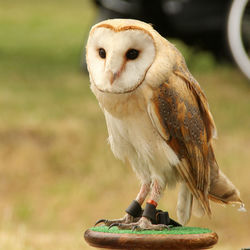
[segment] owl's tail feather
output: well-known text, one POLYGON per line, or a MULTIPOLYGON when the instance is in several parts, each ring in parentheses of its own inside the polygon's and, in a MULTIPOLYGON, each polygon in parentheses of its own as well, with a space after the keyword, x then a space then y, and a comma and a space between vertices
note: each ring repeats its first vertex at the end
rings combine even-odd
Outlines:
POLYGON ((200 218, 200 217, 204 216, 206 212, 204 208, 202 206, 200 202, 194 197, 193 201, 193 205, 192 210, 193 215, 195 215, 195 216, 200 218))
POLYGON ((191 216, 192 206, 193 200, 193 196, 189 189, 184 182, 183 184, 182 182, 180 189, 179 196, 178 194, 177 210, 177 214, 178 220, 182 225, 186 225, 189 221, 191 216))
MULTIPOLYGON (((217 163, 215 161, 210 170, 210 188, 208 194, 208 198, 213 201, 222 204, 239 204, 240 206, 239 211, 246 211, 243 203, 240 198, 240 194, 238 190, 232 183, 218 167, 217 163)), ((184 182, 182 183, 178 198, 177 209, 177 216, 179 221, 183 226, 189 222, 191 215, 191 211, 195 216, 200 217, 204 215, 206 211, 199 201, 194 197, 189 189, 184 182)))
MULTIPOLYGON (((219 168, 217 164, 214 158, 210 167, 210 184, 208 192, 208 198, 213 201, 222 204, 239 204, 240 206, 239 211, 246 211, 243 203, 240 197, 240 193, 238 190, 219 168)), ((183 225, 187 224, 191 216, 191 211, 196 216, 200 217, 204 215, 207 211, 202 204, 200 200, 193 196, 190 190, 185 183, 182 183, 178 198, 177 209, 177 215, 179 222, 183 225)))
MULTIPOLYGON (((240 211, 246 211, 242 202, 240 198, 240 194, 239 192, 229 179, 225 176, 223 172, 219 170, 217 166, 215 164, 214 169, 212 166, 211 168, 210 185, 210 189, 208 194, 208 198, 213 201, 217 203, 224 204, 240 204, 239 212, 240 211)), ((205 211, 200 202, 195 198, 193 200, 192 213, 197 217, 202 217, 205 213, 205 211)))
POLYGON ((239 204, 243 205, 243 203, 240 198, 240 194, 236 187, 234 186, 230 180, 226 177, 224 173, 217 168, 212 166, 210 176, 210 180, 209 199, 215 202, 225 204, 239 204))

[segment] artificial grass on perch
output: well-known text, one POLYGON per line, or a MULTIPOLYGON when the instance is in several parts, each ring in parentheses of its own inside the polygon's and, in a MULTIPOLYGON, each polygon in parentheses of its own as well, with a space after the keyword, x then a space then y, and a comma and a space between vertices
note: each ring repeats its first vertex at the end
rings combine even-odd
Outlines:
POLYGON ((85 239, 91 246, 99 248, 120 249, 145 249, 162 250, 169 249, 167 250, 186 249, 205 249, 210 248, 217 243, 218 238, 217 234, 208 229, 195 227, 171 227, 171 230, 165 229, 161 231, 153 230, 134 231, 130 230, 122 230, 115 227, 110 228, 110 229, 106 226, 97 226, 99 227, 94 227, 87 230, 84 235, 85 239))
POLYGON ((148 24, 137 20, 125 19, 113 19, 104 21, 93 26, 90 32, 86 48, 86 55, 91 84, 91 89, 97 98, 105 116, 109 135, 109 142, 114 155, 121 160, 128 160, 142 183, 139 193, 126 211, 124 218, 113 220, 100 219, 106 226, 116 226, 120 229, 151 230, 163 230, 167 228, 166 224, 152 222, 157 212, 156 208, 166 186, 173 186, 178 182, 182 183, 178 200, 177 209, 178 221, 184 225, 188 223, 192 210, 199 216, 206 214, 211 215, 210 200, 225 204, 231 204, 238 203, 244 208, 237 189, 219 168, 215 158, 212 141, 217 136, 216 127, 206 98, 198 83, 190 73, 180 52, 148 24), (141 206, 149 194, 144 211, 140 214, 141 206))

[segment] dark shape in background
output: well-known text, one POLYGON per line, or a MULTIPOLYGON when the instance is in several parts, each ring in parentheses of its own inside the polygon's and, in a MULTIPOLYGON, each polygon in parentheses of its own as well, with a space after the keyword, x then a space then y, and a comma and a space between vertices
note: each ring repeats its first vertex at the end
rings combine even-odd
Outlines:
POLYGON ((250 61, 249 57, 250 49, 250 1, 246 0, 232 0, 234 1, 222 0, 219 1, 215 0, 204 1, 196 0, 159 0, 155 1, 139 0, 94 0, 99 10, 96 22, 110 18, 132 18, 141 20, 153 24, 154 28, 162 35, 169 38, 177 38, 183 40, 186 44, 210 51, 215 55, 217 59, 228 59, 232 57, 242 72, 250 79, 250 61), (230 15, 234 15, 234 19, 229 24, 230 15), (233 30, 233 38, 229 36, 230 29, 233 30), (237 38, 238 44, 233 43, 234 38, 237 38), (236 9, 237 13, 232 13, 232 9, 236 9), (242 52, 245 58, 242 58, 239 52, 242 52), (234 26, 239 18, 239 25, 234 26))

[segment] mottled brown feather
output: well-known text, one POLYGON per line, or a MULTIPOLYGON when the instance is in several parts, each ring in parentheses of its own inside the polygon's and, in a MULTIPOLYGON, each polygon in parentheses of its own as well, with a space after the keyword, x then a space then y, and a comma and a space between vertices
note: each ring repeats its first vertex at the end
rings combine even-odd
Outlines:
POLYGON ((191 91, 195 97, 197 102, 198 103, 202 118, 204 122, 206 131, 207 133, 207 139, 210 144, 211 140, 211 139, 217 135, 216 128, 212 115, 209 109, 209 105, 207 101, 206 97, 204 93, 201 89, 199 84, 198 83, 190 73, 183 58, 179 57, 180 62, 179 60, 174 68, 174 74, 175 74, 183 79, 186 83, 188 87, 191 91))
POLYGON ((173 74, 169 77, 168 82, 160 85, 158 89, 154 91, 154 95, 152 102, 156 115, 160 121, 160 123, 169 135, 169 140, 166 141, 170 147, 174 150, 180 160, 180 164, 176 166, 179 173, 185 181, 195 197, 200 201, 203 207, 209 215, 211 214, 208 198, 208 193, 210 182, 209 152, 210 142, 213 133, 212 131, 215 127, 209 110, 205 96, 196 82, 193 82, 191 76, 190 78, 184 77, 182 72, 176 68, 173 74))

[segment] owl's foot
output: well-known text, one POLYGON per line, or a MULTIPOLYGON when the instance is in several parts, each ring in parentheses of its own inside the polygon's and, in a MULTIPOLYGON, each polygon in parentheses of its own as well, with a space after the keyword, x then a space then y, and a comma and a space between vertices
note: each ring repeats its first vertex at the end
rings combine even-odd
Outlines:
POLYGON ((99 223, 103 223, 107 226, 109 226, 113 224, 129 224, 134 222, 138 222, 141 217, 142 213, 141 205, 135 200, 133 200, 129 206, 125 211, 126 211, 126 215, 123 218, 115 220, 110 220, 102 219, 98 220, 95 224, 95 226, 99 224, 99 223))
POLYGON ((136 218, 128 214, 126 214, 123 218, 114 220, 101 219, 96 222, 95 225, 95 226, 101 223, 104 223, 105 226, 111 226, 113 224, 128 224, 139 221, 140 217, 136 217, 136 218))
POLYGON ((120 229, 124 229, 139 230, 137 231, 144 230, 162 230, 171 228, 168 226, 181 226, 181 225, 173 220, 169 217, 168 212, 164 212, 160 210, 156 210, 156 205, 151 203, 153 202, 147 202, 147 203, 140 219, 136 222, 128 223, 124 223, 116 222, 110 225, 109 224, 109 228, 116 226, 120 229))
POLYGON ((111 224, 109 227, 109 229, 114 226, 116 226, 120 229, 126 229, 139 231, 146 230, 159 230, 161 231, 165 229, 170 229, 169 226, 168 226, 164 224, 152 224, 150 220, 151 219, 149 219, 145 217, 141 217, 139 221, 134 223, 127 224, 123 223, 119 223, 119 222, 111 224))

